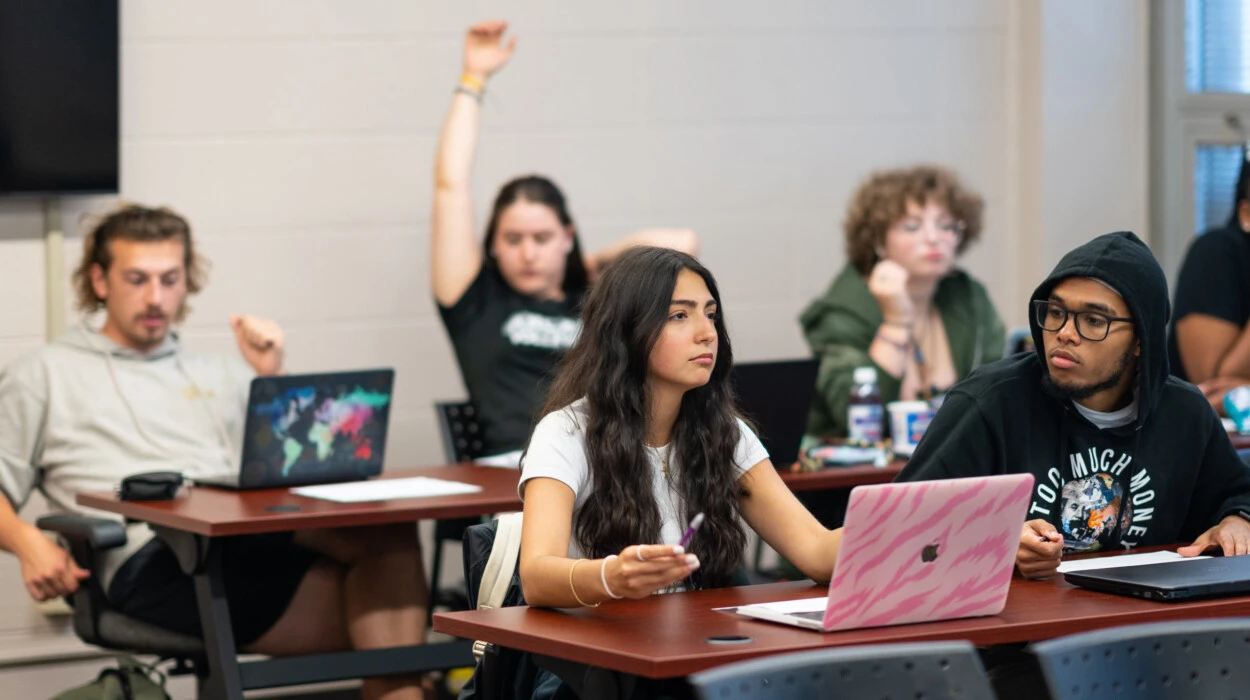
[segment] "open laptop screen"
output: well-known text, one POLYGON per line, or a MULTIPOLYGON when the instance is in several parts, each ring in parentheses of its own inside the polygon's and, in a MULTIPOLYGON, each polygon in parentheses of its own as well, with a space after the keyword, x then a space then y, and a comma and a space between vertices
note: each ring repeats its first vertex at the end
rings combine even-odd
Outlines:
POLYGON ((256 378, 251 385, 240 482, 246 484, 286 484, 355 479, 376 475, 381 471, 393 391, 393 370, 368 371, 256 378))

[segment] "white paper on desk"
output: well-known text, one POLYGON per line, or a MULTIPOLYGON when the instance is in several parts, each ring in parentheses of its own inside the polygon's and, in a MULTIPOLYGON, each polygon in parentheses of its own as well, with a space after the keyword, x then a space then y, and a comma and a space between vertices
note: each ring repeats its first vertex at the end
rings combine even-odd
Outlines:
POLYGON ((496 455, 481 457, 473 461, 474 465, 501 468, 509 468, 514 469, 518 468, 522 454, 521 449, 496 455))
POLYGON ((1200 559, 1211 558, 1207 556, 1189 557, 1183 557, 1174 551, 1159 551, 1155 552, 1129 554, 1061 562, 1057 572, 1064 573, 1078 571, 1172 562, 1184 559, 1200 559))
POLYGON ((386 479, 291 488, 290 492, 295 495, 347 503, 383 500, 456 495, 479 492, 481 487, 465 483, 425 477, 410 477, 406 478, 386 479))

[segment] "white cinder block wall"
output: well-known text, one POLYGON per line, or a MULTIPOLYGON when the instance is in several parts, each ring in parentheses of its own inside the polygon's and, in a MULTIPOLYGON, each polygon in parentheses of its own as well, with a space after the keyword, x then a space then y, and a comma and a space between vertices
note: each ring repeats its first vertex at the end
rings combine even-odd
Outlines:
MULTIPOLYGON (((743 0, 641 0, 637 2, 336 0, 122 0, 122 194, 126 199, 173 206, 188 216, 214 270, 183 332, 194 351, 235 352, 225 319, 236 311, 274 318, 286 328, 292 372, 392 365, 398 384, 387 463, 393 468, 441 462, 431 401, 465 395, 428 289, 427 256, 433 146, 458 73, 462 30, 476 18, 510 18, 520 43, 512 63, 489 86, 474 185, 480 225, 490 198, 504 179, 530 170, 550 175, 565 189, 585 243, 593 249, 639 226, 691 226, 701 234, 704 260, 718 276, 739 357, 747 360, 805 355, 795 316, 844 263, 840 223, 852 187, 872 169, 932 160, 956 168, 987 200, 986 234, 964 262, 986 284, 1009 325, 1023 323, 1023 288, 1060 253, 1021 238, 1041 225, 1020 215, 1063 202, 1062 178, 1046 178, 1046 192, 1025 186, 1018 168, 1039 166, 1021 142, 1049 130, 1037 102, 1063 98, 1042 78, 1049 56, 1073 50, 1035 24, 1050 9, 1033 0, 808 0, 778 4, 743 0)), ((39 203, 0 200, 0 364, 44 342, 43 255, 39 203)), ((14 559, 4 556, 0 569, 0 661, 19 658, 22 650, 74 648, 62 624, 47 620, 27 602, 14 559)), ((1125 39, 1122 46, 1088 52, 1104 69, 1145 80, 1143 47, 1125 39)), ((66 200, 67 266, 79 256, 77 215, 109 205, 110 199, 66 200)), ((1145 10, 1133 0, 1121 0, 1099 15, 1144 23, 1145 10)), ((44 696, 78 678, 52 677, 23 696, 44 696)), ((1130 142, 1121 156, 1146 162, 1130 142)), ((1086 6, 1064 0, 1065 18, 1086 6)))

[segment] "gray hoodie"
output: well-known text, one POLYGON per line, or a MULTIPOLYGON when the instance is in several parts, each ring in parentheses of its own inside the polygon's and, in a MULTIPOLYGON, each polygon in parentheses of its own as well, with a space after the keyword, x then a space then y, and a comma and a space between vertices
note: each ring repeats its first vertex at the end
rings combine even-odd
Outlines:
MULTIPOLYGON (((84 491, 112 491, 125 476, 151 471, 179 471, 191 479, 237 471, 248 388, 254 371, 238 356, 185 355, 175 333, 147 355, 122 347, 97 332, 80 325, 46 346, 21 357, 0 370, 0 490, 17 510, 38 487, 54 509, 120 519, 113 515, 85 509, 75 503, 75 495, 84 491)), ((119 565, 153 536, 147 525, 131 525, 126 547, 108 552, 97 576, 106 590, 119 565)))

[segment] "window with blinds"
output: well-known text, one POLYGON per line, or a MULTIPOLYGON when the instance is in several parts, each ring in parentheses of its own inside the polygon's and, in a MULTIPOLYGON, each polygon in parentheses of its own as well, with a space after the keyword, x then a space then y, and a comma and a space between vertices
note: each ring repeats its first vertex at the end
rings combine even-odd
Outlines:
POLYGON ((1186 84, 1190 93, 1250 93, 1250 0, 1186 0, 1185 34, 1186 60, 1186 84))
POLYGON ((1200 234, 1211 229, 1224 226, 1232 214, 1235 197, 1235 189, 1243 158, 1242 146, 1200 144, 1196 149, 1194 161, 1194 231, 1200 234))

